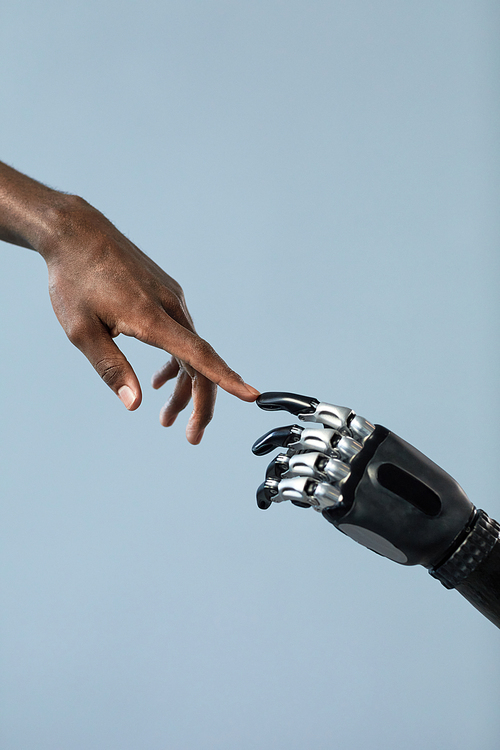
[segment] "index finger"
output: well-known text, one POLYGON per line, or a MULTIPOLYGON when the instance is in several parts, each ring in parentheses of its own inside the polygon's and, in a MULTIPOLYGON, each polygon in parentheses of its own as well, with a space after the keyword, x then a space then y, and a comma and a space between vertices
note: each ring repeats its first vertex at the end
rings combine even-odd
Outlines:
POLYGON ((185 363, 217 385, 233 395, 245 401, 255 401, 259 395, 259 391, 244 382, 243 378, 228 366, 208 342, 178 323, 165 313, 160 325, 156 326, 146 342, 165 350, 173 356, 185 363))

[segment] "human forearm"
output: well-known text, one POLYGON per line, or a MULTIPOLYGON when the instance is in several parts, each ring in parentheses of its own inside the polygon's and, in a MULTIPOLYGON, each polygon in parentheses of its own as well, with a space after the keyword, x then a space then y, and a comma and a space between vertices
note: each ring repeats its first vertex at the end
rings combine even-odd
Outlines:
POLYGON ((43 254, 43 250, 57 233, 57 227, 61 220, 61 216, 75 197, 52 189, 34 180, 0 161, 0 239, 7 242, 38 251, 43 254))

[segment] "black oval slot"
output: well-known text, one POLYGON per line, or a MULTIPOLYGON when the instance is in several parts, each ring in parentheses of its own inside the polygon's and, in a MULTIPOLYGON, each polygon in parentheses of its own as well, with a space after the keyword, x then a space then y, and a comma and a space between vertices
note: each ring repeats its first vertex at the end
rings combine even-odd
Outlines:
POLYGON ((429 516, 434 516, 438 515, 441 509, 441 504, 439 496, 432 489, 412 475, 403 470, 397 466, 389 463, 384 463, 379 466, 377 472, 377 477, 378 481, 382 486, 400 497, 404 500, 410 503, 419 510, 429 516))

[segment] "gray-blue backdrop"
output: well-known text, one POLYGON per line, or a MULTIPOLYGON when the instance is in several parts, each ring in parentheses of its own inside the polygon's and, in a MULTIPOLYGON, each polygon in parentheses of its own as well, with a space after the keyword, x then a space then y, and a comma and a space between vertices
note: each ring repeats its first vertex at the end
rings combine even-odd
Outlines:
MULTIPOLYGON (((403 435, 457 478, 475 503, 499 519, 498 197, 498 4, 484 0, 322 1, 19 0, 0 11, 1 158, 45 183, 87 198, 182 284, 198 329, 246 379, 261 390, 291 389, 345 405, 403 435)), ((199 448, 186 444, 184 415, 170 431, 159 426, 158 411, 168 394, 149 390, 149 375, 166 360, 163 353, 130 340, 118 340, 136 368, 146 392, 141 410, 130 415, 66 339, 49 306, 44 261, 29 250, 1 244, 1 610, 0 630, 1 740, 2 750, 302 750, 497 749, 499 740, 498 631, 455 592, 447 592, 423 570, 400 567, 352 543, 314 513, 283 505, 260 513, 253 497, 268 462, 252 457, 249 445, 265 430, 291 421, 288 415, 272 417, 221 392, 216 417, 199 448)))

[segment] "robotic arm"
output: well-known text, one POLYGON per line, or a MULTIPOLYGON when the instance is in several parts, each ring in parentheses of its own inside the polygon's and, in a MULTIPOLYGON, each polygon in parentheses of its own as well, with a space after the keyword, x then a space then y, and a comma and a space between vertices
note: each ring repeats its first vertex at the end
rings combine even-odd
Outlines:
POLYGON ((312 507, 342 532, 377 553, 403 565, 422 565, 447 588, 455 588, 500 628, 500 525, 474 506, 456 481, 419 451, 384 427, 372 424, 348 408, 331 405, 306 396, 280 392, 267 392, 257 399, 258 406, 266 411, 285 410, 305 422, 317 423, 312 427, 288 426, 272 430, 256 441, 252 449, 255 455, 265 455, 277 448, 286 448, 268 466, 265 480, 257 492, 257 504, 262 510, 287 499, 300 508, 312 507))

